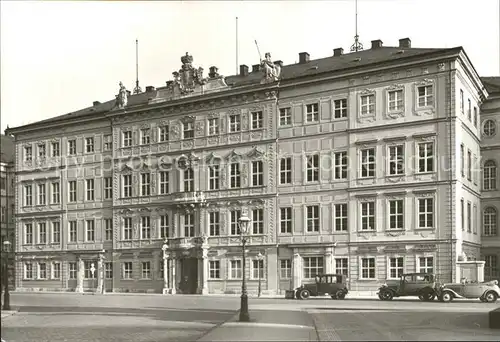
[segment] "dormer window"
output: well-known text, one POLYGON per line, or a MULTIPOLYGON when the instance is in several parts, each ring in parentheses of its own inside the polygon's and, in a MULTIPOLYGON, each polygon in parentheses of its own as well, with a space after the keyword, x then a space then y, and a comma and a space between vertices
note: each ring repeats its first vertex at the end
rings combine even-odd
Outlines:
POLYGON ((186 122, 184 123, 183 124, 183 138, 186 139, 193 139, 194 137, 194 122, 186 122))

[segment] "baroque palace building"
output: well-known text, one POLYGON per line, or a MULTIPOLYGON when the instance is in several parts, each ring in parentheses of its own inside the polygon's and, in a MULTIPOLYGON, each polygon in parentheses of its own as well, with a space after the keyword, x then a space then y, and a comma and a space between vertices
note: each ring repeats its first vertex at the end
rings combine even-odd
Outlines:
POLYGON ((264 293, 279 293, 309 281, 318 273, 346 273, 351 291, 374 291, 386 278, 397 278, 404 272, 435 272, 441 281, 458 280, 457 261, 464 257, 480 260, 482 239, 489 242, 483 251, 493 276, 498 276, 497 259, 499 246, 497 220, 499 207, 497 187, 498 139, 498 107, 481 112, 489 93, 462 47, 447 49, 413 48, 407 37, 393 47, 384 47, 381 40, 372 40, 370 49, 349 53, 334 48, 332 56, 315 60, 302 51, 296 64, 286 65, 267 57, 250 69, 242 64, 238 75, 224 77, 212 66, 206 78, 188 53, 181 58, 182 67, 163 88, 146 87, 145 92, 131 95, 121 83, 116 99, 65 115, 8 130, 16 142, 16 198, 17 288, 77 291, 93 290, 171 293, 239 293, 241 286, 242 266, 238 219, 245 213, 251 219, 247 258, 248 292, 255 292, 260 277, 264 293), (482 178, 481 138, 485 134, 491 137, 483 150, 495 163, 487 166, 489 180, 482 178), (491 196, 481 204, 481 192, 488 181, 491 196))

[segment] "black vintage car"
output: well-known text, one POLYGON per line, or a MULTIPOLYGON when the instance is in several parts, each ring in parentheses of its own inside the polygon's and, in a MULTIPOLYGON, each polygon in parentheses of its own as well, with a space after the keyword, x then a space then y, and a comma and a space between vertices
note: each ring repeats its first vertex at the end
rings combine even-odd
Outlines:
POLYGON ((403 274, 399 280, 389 280, 384 284, 380 286, 378 294, 380 300, 391 300, 395 297, 414 296, 418 296, 421 301, 432 301, 436 296, 437 287, 434 275, 429 273, 410 273, 406 274, 403 274))
POLYGON ((330 295, 332 299, 344 299, 348 291, 346 283, 347 279, 345 275, 339 274, 327 274, 323 275, 317 275, 315 278, 315 283, 303 284, 299 287, 295 289, 295 297, 298 299, 307 299, 311 296, 315 296, 330 295))

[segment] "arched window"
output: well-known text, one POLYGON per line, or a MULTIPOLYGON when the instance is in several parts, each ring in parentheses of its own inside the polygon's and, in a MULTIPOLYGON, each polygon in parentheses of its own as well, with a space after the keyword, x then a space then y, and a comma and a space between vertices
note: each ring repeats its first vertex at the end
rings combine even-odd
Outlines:
POLYGON ((483 235, 488 236, 496 236, 497 234, 497 212, 495 208, 491 207, 487 207, 484 211, 483 216, 483 235))
POLYGON ((496 175, 497 171, 497 167, 495 161, 491 160, 489 160, 485 162, 483 169, 483 189, 486 190, 495 190, 496 188, 496 183, 497 179, 496 175))
POLYGON ((496 134, 496 124, 494 120, 489 119, 484 122, 483 128, 483 132, 486 137, 490 137, 496 134))

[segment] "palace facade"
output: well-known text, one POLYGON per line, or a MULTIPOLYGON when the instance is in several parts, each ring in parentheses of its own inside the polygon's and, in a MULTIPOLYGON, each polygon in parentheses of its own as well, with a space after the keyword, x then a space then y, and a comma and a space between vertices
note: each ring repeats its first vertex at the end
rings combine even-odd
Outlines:
MULTIPOLYGON (((121 83, 116 99, 65 115, 8 130, 16 140, 16 260, 18 289, 187 293, 239 293, 243 267, 238 220, 243 214, 251 218, 246 264, 249 292, 256 293, 260 278, 264 293, 279 293, 311 280, 318 273, 346 273, 351 291, 374 291, 385 279, 398 278, 403 272, 432 271, 443 281, 457 280, 457 261, 465 255, 472 260, 498 253, 499 238, 487 238, 493 249, 480 249, 484 231, 483 212, 492 207, 498 215, 498 193, 492 191, 488 204, 480 202, 483 186, 481 150, 499 165, 498 152, 479 145, 491 118, 498 132, 498 108, 482 116, 488 91, 462 48, 442 49, 413 48, 407 37, 396 46, 386 48, 379 39, 372 41, 370 49, 349 53, 334 48, 332 56, 314 60, 305 52, 299 54, 299 63, 288 65, 267 58, 250 69, 242 64, 238 75, 223 77, 214 66, 205 78, 202 68, 194 68, 192 55, 181 56, 182 66, 164 88, 147 87, 145 92, 131 95, 121 83)), ((489 235, 498 236, 497 217, 489 214, 489 235)), ((489 181, 497 185, 497 178, 490 176, 489 181)))

